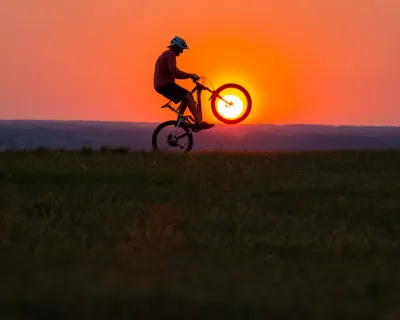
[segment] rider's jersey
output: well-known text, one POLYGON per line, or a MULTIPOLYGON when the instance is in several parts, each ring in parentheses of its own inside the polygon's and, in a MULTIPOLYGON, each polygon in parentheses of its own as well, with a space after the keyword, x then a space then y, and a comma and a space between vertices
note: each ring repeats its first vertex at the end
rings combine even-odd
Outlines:
POLYGON ((172 50, 166 50, 161 54, 157 60, 155 65, 154 78, 154 88, 157 89, 162 87, 171 82, 175 82, 175 78, 178 79, 189 79, 189 74, 178 69, 176 65, 176 56, 172 50))

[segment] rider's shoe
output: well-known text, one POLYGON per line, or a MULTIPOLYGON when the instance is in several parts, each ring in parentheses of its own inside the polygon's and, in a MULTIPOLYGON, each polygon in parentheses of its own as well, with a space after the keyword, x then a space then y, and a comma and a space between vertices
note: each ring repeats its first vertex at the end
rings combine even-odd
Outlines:
POLYGON ((199 124, 197 124, 197 123, 193 126, 196 131, 199 131, 213 128, 215 125, 216 124, 211 124, 204 121, 199 124))

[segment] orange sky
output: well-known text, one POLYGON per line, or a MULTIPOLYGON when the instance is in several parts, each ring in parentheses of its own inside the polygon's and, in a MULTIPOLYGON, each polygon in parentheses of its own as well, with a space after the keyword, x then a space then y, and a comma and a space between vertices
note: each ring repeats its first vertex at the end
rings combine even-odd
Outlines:
MULTIPOLYGON (((215 87, 227 82, 236 82, 247 87, 253 98, 254 108, 246 123, 292 123, 382 125, 400 125, 400 23, 400 2, 396 0, 291 0, 248 0, 244 1, 228 0, 199 1, 176 0, 73 0, 65 1, 43 0, 0 1, 0 119, 55 119, 133 121, 162 121, 172 117, 172 112, 158 108, 166 101, 154 91, 152 81, 155 60, 175 34, 184 37, 191 48, 178 58, 178 68, 208 77, 215 87)), ((205 120, 218 122, 207 108, 204 115, 205 120)), ((179 84, 191 89, 191 82, 178 80, 179 84)))

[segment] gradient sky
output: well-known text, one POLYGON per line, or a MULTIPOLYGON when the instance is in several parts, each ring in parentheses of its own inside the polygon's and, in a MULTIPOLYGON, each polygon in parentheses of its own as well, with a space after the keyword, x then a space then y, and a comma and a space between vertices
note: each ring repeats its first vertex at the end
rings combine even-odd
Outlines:
MULTIPOLYGON (((178 68, 205 76, 217 87, 227 82, 236 82, 247 87, 253 98, 254 108, 246 123, 284 123, 378 125, 400 125, 400 1, 396 0, 248 0, 244 1, 230 0, 197 1, 177 0, 68 0, 6 0, 0 2, 0 119, 63 119, 68 120, 163 121, 172 117, 171 111, 159 109, 166 100, 153 90, 154 62, 175 34, 185 38, 191 48, 178 58, 178 68)), ((207 107, 204 117, 207 121, 217 122, 207 107)), ((191 80, 177 80, 179 84, 191 89, 191 80)))

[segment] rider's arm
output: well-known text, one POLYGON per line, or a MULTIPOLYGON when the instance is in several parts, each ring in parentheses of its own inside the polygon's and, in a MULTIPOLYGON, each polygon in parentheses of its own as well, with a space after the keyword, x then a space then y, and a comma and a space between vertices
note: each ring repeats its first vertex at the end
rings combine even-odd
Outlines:
POLYGON ((187 79, 192 78, 192 74, 187 73, 178 69, 176 65, 176 59, 175 55, 172 52, 167 56, 168 60, 168 66, 171 73, 178 79, 187 79))

